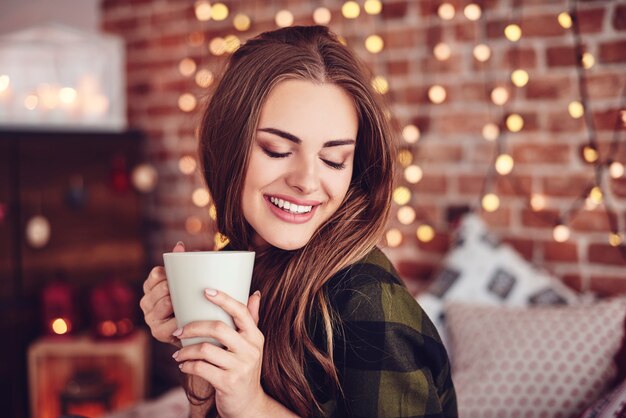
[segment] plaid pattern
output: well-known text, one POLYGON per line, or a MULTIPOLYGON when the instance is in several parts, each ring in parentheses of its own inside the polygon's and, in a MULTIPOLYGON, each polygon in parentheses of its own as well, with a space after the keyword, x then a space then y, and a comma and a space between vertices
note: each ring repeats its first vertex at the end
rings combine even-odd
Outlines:
MULTIPOLYGON (((451 377, 448 357, 435 328, 427 316, 407 291, 390 262, 380 250, 375 248, 365 259, 338 273, 327 285, 328 294, 332 305, 342 322, 335 332, 335 359, 345 397, 335 396, 324 389, 327 385, 322 372, 313 362, 308 362, 307 373, 317 399, 323 406, 325 417, 339 418, 392 417, 398 418, 421 417, 457 417, 456 397, 451 377)), ((320 348, 325 347, 323 332, 319 322, 315 321, 313 332, 315 342, 320 348)))

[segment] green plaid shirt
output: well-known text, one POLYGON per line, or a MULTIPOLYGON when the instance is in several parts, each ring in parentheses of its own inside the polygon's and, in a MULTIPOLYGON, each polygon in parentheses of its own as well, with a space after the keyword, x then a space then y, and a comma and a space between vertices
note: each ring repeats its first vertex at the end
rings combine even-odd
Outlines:
MULTIPOLYGON (((456 395, 451 377, 448 357, 435 328, 425 313, 408 292, 388 259, 379 249, 375 248, 366 258, 335 275, 327 285, 327 292, 332 305, 342 322, 335 332, 335 346, 334 357, 345 397, 335 396, 327 389, 328 385, 320 367, 308 361, 307 373, 317 399, 323 406, 325 417, 333 418, 346 417, 358 418, 375 417, 415 418, 420 417, 457 417, 456 395)), ((315 321, 313 332, 315 343, 324 350, 324 336, 319 321, 315 321)))

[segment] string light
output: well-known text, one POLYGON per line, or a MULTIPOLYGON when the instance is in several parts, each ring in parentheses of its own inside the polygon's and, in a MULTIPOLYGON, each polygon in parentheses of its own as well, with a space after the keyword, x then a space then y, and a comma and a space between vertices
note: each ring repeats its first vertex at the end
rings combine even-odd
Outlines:
POLYGON ((609 234, 609 244, 614 247, 618 247, 621 243, 622 245, 623 240, 622 236, 618 233, 617 232, 613 232, 609 234))
POLYGON ((412 152, 406 149, 402 149, 404 150, 399 151, 397 157, 399 164, 403 167, 408 167, 413 161, 413 156, 412 152))
POLYGON ((292 25, 294 21, 294 17, 292 13, 289 11, 284 9, 277 12, 275 18, 275 22, 278 27, 287 27, 292 25))
POLYGON ((589 69, 593 67, 595 63, 595 59, 593 55, 592 54, 588 52, 584 52, 581 60, 584 68, 589 69))
POLYGON ((568 111, 571 117, 575 119, 581 118, 583 116, 584 112, 584 108, 581 102, 577 101, 573 101, 569 103, 568 107, 568 111))
POLYGON ((403 236, 401 232, 396 228, 391 228, 393 229, 388 230, 386 234, 386 237, 387 245, 392 248, 400 246, 402 242, 403 238, 403 236))
POLYGON ((497 87, 492 90, 491 94, 491 98, 495 105, 503 105, 507 102, 509 98, 509 94, 506 88, 502 87, 497 87))
POLYGON ((184 93, 179 97, 178 102, 179 109, 185 112, 189 112, 193 111, 196 107, 197 103, 197 100, 193 94, 189 93, 184 93))
POLYGON ((423 171, 419 166, 415 165, 410 165, 405 169, 404 174, 404 176, 407 181, 408 182, 412 184, 417 184, 423 177, 423 171))
POLYGON ((403 186, 398 186, 393 192, 393 199, 396 204, 401 205, 399 206, 405 205, 410 201, 411 197, 411 192, 408 188, 403 186))
POLYGON ((211 19, 211 13, 212 9, 210 4, 208 0, 198 0, 195 4, 195 12, 196 18, 200 21, 207 21, 211 19))
POLYGON ((62 318, 55 318, 51 323, 51 327, 54 333, 58 335, 63 335, 67 333, 70 329, 69 325, 68 327, 68 322, 62 318))
POLYGON ((590 198, 590 200, 597 204, 598 204, 602 203, 603 199, 603 193, 600 187, 598 186, 594 186, 591 190, 588 197, 590 198))
POLYGON ((192 194, 192 202, 198 207, 207 207, 210 202, 210 196, 208 192, 205 188, 200 187, 200 188, 195 189, 192 194))
POLYGON ((476 21, 480 19, 482 12, 480 6, 474 3, 471 3, 464 7, 464 14, 466 18, 472 21, 476 21))
POLYGON ((143 193, 148 193, 154 190, 156 186, 158 178, 158 173, 154 166, 150 164, 146 163, 142 163, 135 167, 132 172, 131 176, 132 182, 136 189, 143 193))
POLYGON ((241 32, 247 31, 250 27, 251 25, 251 21, 250 17, 245 14, 239 13, 233 19, 233 25, 235 29, 241 32))
POLYGON ((473 51, 473 55, 475 59, 481 62, 486 62, 491 56, 491 51, 490 47, 484 44, 479 44, 474 47, 473 51))
POLYGON ((488 193, 483 196, 483 197, 481 201, 483 209, 488 212, 493 212, 497 210, 499 208, 500 204, 500 200, 499 198, 496 194, 492 193, 488 193))
POLYGON ((402 136, 405 142, 412 144, 416 143, 419 140, 420 136, 420 132, 416 125, 410 124, 404 127, 402 131, 402 136))
POLYGON ((195 80, 196 84, 200 87, 205 88, 209 87, 212 83, 214 79, 214 75, 213 74, 210 70, 206 69, 201 69, 196 73, 195 80))
POLYGON ((212 54, 218 56, 223 55, 226 51, 225 41, 224 38, 220 37, 215 37, 210 41, 209 45, 209 49, 212 54))
POLYGON ((506 154, 502 154, 497 157, 495 165, 497 172, 501 175, 506 175, 510 173, 513 169, 514 165, 514 160, 510 155, 506 154))
POLYGON ((343 16, 347 19, 356 19, 360 14, 360 8, 359 4, 355 1, 346 1, 342 6, 342 12, 343 16))
POLYGON ((229 10, 227 6, 225 4, 221 3, 216 3, 212 6, 211 11, 211 15, 213 19, 217 21, 221 21, 225 20, 228 16, 229 14, 229 10))
POLYGON ((382 38, 378 35, 371 35, 366 38, 365 42, 365 46, 368 51, 375 54, 380 52, 383 50, 384 46, 384 42, 382 38))
POLYGON ((382 76, 375 76, 373 80, 372 81, 372 86, 376 92, 377 91, 380 94, 386 94, 389 90, 389 85, 387 79, 382 76))
POLYGON ((510 24, 505 27, 504 32, 505 36, 508 40, 512 42, 516 42, 520 40, 522 35, 522 31, 519 25, 515 24, 510 24))
POLYGON ((382 2, 379 0, 366 0, 364 3, 364 9, 367 14, 372 15, 377 15, 381 13, 382 9, 382 2))
POLYGON ((563 28, 568 29, 572 27, 573 22, 571 17, 569 13, 567 12, 563 12, 559 14, 557 19, 559 23, 563 28))
POLYGON ((429 225, 426 224, 422 224, 417 228, 416 235, 419 241, 426 243, 431 241, 434 239, 435 235, 435 231, 433 227, 429 225))
POLYGON ((60 89, 59 94, 59 101, 64 104, 69 105, 75 102, 75 101, 77 97, 77 91, 73 88, 69 87, 65 87, 60 89))
POLYGON ((595 210, 598 206, 599 204, 592 199, 592 198, 588 196, 585 200, 585 204, 584 206, 585 210, 590 211, 591 211, 595 210))
POLYGON ((494 141, 499 137, 500 133, 500 129, 496 124, 492 123, 488 123, 484 125, 482 130, 482 134, 485 139, 489 141, 494 141))
POLYGON ((190 175, 194 173, 196 169, 197 165, 196 159, 189 155, 188 155, 181 157, 179 160, 178 167, 181 173, 185 174, 186 175, 190 175))
POLYGON ((196 70, 196 64, 194 60, 190 58, 183 58, 179 63, 178 69, 179 69, 180 74, 186 77, 191 76, 196 70))
POLYGON ((454 18, 456 12, 454 7, 452 4, 448 3, 443 3, 439 6, 438 10, 438 14, 441 19, 446 20, 450 20, 454 18))
POLYGON ((448 44, 447 44, 443 42, 439 42, 433 49, 433 53, 436 59, 442 61, 444 61, 450 58, 451 54, 451 49, 448 44))
POLYGON ((524 123, 524 121, 521 115, 517 114, 512 114, 507 117, 506 121, 506 125, 509 130, 509 131, 514 132, 514 133, 519 132, 523 129, 524 123))
POLYGON ((588 163, 593 163, 598 160, 599 156, 598 152, 594 147, 587 145, 585 145, 582 150, 583 160, 587 162, 588 163))
POLYGON ((240 39, 235 35, 230 34, 232 35, 227 35, 224 39, 224 48, 225 52, 232 53, 233 53, 240 47, 241 43, 240 39))
POLYGON ((319 25, 327 25, 330 23, 331 19, 331 13, 329 9, 325 7, 320 7, 314 10, 313 16, 314 22, 319 25))
POLYGON ((566 241, 569 239, 570 235, 570 230, 567 226, 560 224, 553 229, 553 236, 554 240, 561 243, 566 241))
POLYGON ((444 102, 446 98, 447 93, 444 87, 439 85, 434 85, 429 88, 428 92, 428 96, 431 102, 435 103, 436 104, 440 104, 444 102))
POLYGON ((511 75, 511 79, 514 85, 518 87, 523 87, 528 83, 529 79, 529 73, 522 69, 516 69, 518 70, 513 71, 511 75))
POLYGON ((535 193, 531 195, 530 203, 532 210, 536 212, 542 211, 546 206, 546 199, 544 195, 535 193))
POLYGON ((186 219, 185 224, 185 228, 187 232, 193 235, 195 235, 201 232, 202 228, 202 222, 199 218, 194 216, 191 216, 186 219))
POLYGON ((609 171, 610 175, 613 179, 617 179, 623 176, 625 171, 624 166, 622 163, 618 162, 612 162, 609 167, 609 171))
POLYGON ((397 217, 399 222, 405 225, 409 225, 414 222, 415 218, 416 218, 416 214, 414 209, 408 206, 404 206, 400 208, 399 208, 397 213, 397 217))

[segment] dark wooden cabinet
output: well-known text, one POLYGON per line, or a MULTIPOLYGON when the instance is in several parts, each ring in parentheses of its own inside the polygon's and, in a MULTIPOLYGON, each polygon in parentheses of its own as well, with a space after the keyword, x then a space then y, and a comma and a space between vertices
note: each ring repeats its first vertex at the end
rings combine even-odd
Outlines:
POLYGON ((17 418, 28 416, 26 357, 27 346, 41 334, 40 291, 46 283, 60 276, 75 288, 78 310, 78 327, 86 330, 89 324, 88 292, 93 286, 106 280, 119 279, 129 284, 138 292, 147 272, 143 196, 135 190, 130 180, 133 167, 141 161, 141 134, 137 132, 113 133, 73 132, 46 132, 0 131, 0 209, 5 213, 0 222, 0 332, 5 342, 0 345, 0 408, 2 415, 17 418), (43 248, 32 248, 25 239, 26 222, 35 215, 42 215, 49 220, 51 231, 49 243, 43 248))

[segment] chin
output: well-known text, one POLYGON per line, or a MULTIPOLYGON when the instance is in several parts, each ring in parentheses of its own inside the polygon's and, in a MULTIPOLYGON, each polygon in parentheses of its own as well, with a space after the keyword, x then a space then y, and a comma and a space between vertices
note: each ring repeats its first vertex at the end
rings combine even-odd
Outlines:
POLYGON ((282 250, 288 251, 292 251, 297 250, 303 247, 307 244, 309 240, 304 240, 282 239, 278 238, 280 239, 267 240, 268 243, 273 246, 282 250))

